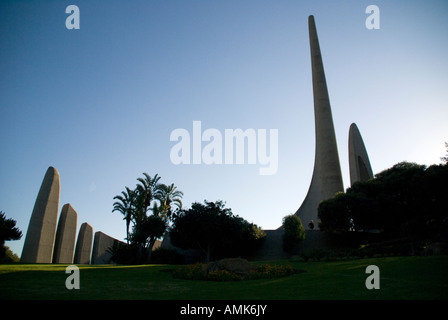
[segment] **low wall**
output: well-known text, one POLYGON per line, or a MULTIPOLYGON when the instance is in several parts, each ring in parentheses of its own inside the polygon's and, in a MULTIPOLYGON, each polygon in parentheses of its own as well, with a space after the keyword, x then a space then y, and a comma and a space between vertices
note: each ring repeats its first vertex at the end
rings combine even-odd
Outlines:
POLYGON ((109 264, 110 262, 111 254, 109 250, 114 244, 120 242, 120 241, 107 235, 100 231, 95 232, 94 241, 92 252, 91 264, 109 264))
POLYGON ((252 256, 250 260, 273 260, 286 259, 294 255, 299 255, 302 253, 318 249, 326 249, 331 248, 331 242, 328 235, 317 230, 305 230, 305 239, 299 242, 299 243, 290 255, 283 251, 282 246, 283 229, 277 229, 275 230, 264 230, 266 237, 264 242, 257 252, 252 256))

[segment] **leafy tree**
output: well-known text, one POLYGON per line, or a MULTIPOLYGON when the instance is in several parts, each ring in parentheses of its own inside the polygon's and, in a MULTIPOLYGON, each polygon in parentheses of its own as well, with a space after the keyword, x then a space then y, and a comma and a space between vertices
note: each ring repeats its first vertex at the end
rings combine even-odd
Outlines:
POLYGON ((209 262, 211 258, 218 258, 245 255, 258 246, 263 239, 265 235, 263 231, 255 225, 248 222, 240 217, 233 215, 231 209, 225 208, 225 204, 221 201, 211 202, 206 201, 202 204, 196 202, 192 204, 191 209, 183 210, 175 217, 170 233, 173 245, 185 249, 194 248, 202 251, 209 262))
POLYGON ((349 230, 351 227, 351 221, 347 204, 348 200, 348 195, 342 192, 338 192, 333 198, 327 200, 320 203, 318 210, 321 221, 319 226, 322 231, 326 231, 337 232, 349 230))
POLYGON ((19 228, 16 227, 16 221, 12 219, 7 219, 4 212, 0 211, 0 262, 10 262, 15 260, 11 258, 7 259, 8 255, 10 257, 14 256, 7 246, 5 246, 5 241, 18 240, 22 237, 22 233, 19 228))
POLYGON ((282 229, 284 230, 282 241, 283 239, 282 245, 284 252, 291 253, 298 242, 305 239, 305 231, 301 221, 299 217, 294 214, 283 217, 282 225, 282 229))
POLYGON ((22 237, 22 233, 19 228, 16 227, 16 221, 12 219, 6 219, 6 215, 4 212, 0 211, 0 245, 3 246, 5 242, 5 241, 18 240, 22 237))
POLYGON ((162 237, 166 231, 167 225, 167 221, 163 217, 154 215, 145 216, 140 223, 135 225, 131 234, 131 242, 136 245, 141 247, 143 252, 146 252, 146 261, 149 262, 151 258, 152 250, 157 239, 162 237))
POLYGON ((430 239, 437 240, 443 236, 448 216, 446 212, 446 194, 448 194, 448 164, 427 166, 406 162, 402 162, 377 174, 374 179, 356 183, 344 193, 337 194, 336 196, 321 203, 318 209, 322 231, 338 232, 351 231, 368 231, 373 229, 380 232, 386 237, 392 238, 402 236, 412 240, 423 239, 430 239))

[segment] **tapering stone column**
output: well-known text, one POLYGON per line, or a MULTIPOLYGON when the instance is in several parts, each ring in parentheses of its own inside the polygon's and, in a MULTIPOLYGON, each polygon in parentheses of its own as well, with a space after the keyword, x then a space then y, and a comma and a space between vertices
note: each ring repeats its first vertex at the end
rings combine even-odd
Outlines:
POLYGON ((349 141, 348 145, 349 149, 349 163, 350 177, 351 185, 358 181, 365 181, 369 179, 373 178, 373 173, 367 152, 362 137, 358 128, 356 124, 352 123, 349 130, 349 141))
POLYGON ((57 221, 60 189, 60 177, 58 171, 53 167, 49 167, 45 175, 34 206, 27 232, 21 258, 21 262, 26 263, 51 263, 52 261, 57 221))
POLYGON ((93 238, 93 228, 87 223, 83 223, 80 228, 77 240, 74 261, 75 264, 90 264, 91 255, 93 238))
POLYGON ((70 204, 65 204, 62 209, 57 228, 56 237, 54 248, 53 259, 53 263, 61 263, 72 264, 75 246, 76 235, 77 221, 77 213, 70 204))

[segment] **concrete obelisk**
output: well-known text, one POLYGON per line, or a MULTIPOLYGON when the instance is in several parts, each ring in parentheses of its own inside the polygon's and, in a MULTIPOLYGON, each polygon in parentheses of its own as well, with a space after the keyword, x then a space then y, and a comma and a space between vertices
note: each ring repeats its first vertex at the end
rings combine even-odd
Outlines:
POLYGON ((323 64, 315 23, 313 16, 309 16, 309 34, 311 54, 312 76, 314 103, 315 125, 315 158, 313 175, 309 189, 304 201, 295 214, 298 215, 306 229, 318 229, 318 206, 321 201, 331 198, 336 193, 344 190, 335 132, 323 64), (310 222, 313 222, 311 227, 310 222))
POLYGON ((349 165, 351 186, 358 181, 365 181, 373 178, 373 173, 369 158, 367 152, 366 148, 359 130, 356 124, 352 123, 349 129, 349 165))
POLYGON ((58 214, 60 187, 60 179, 58 171, 53 167, 49 167, 45 175, 35 203, 33 211, 30 220, 25 240, 21 258, 21 262, 30 263, 51 263, 52 261, 58 214))
POLYGON ((93 228, 87 223, 83 223, 80 228, 76 245, 74 260, 74 264, 90 264, 92 244, 93 238, 93 228))
POLYGON ((65 204, 62 208, 57 228, 53 256, 53 263, 63 263, 72 264, 73 262, 74 253, 76 236, 77 220, 77 213, 71 205, 72 204, 65 204))

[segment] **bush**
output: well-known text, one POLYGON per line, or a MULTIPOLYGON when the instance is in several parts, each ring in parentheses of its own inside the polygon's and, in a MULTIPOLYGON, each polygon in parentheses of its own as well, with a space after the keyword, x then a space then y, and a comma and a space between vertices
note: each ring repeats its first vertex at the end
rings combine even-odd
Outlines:
POLYGON ((235 259, 224 259, 219 261, 207 264, 197 264, 185 266, 182 267, 173 271, 173 277, 178 278, 192 280, 217 281, 235 281, 250 280, 285 277, 298 273, 305 272, 304 270, 297 270, 289 265, 275 265, 265 264, 256 266, 249 269, 243 268, 245 272, 241 272, 240 268, 234 268, 235 270, 228 270, 233 269, 231 266, 236 264, 232 262, 228 263, 223 260, 237 260, 235 259))
POLYGON ((297 270, 292 267, 293 266, 287 265, 273 265, 266 264, 258 266, 255 269, 255 273, 254 275, 255 279, 268 278, 273 278, 284 277, 292 275, 297 273, 304 272, 304 270, 297 270))
POLYGON ((332 254, 332 253, 333 252, 322 249, 317 248, 308 251, 301 254, 301 257, 306 261, 310 261, 308 260, 315 261, 319 261, 324 259, 328 259, 332 254))
POLYGON ((305 239, 305 231, 301 221, 299 217, 294 214, 290 214, 292 215, 285 216, 283 219, 282 227, 284 231, 283 238, 282 247, 285 252, 290 253, 294 250, 299 241, 305 239))
POLYGON ((157 248, 157 249, 153 251, 151 261, 151 263, 158 264, 182 264, 184 259, 184 256, 175 250, 163 248, 157 248))
POLYGON ((196 263, 195 264, 183 266, 177 269, 173 270, 173 277, 182 279, 193 280, 205 280, 205 274, 201 263, 196 263))
POLYGON ((3 264, 17 263, 20 262, 20 258, 14 253, 12 252, 8 246, 0 246, 0 263, 3 264))
POLYGON ((128 245, 124 243, 119 242, 115 242, 113 246, 107 250, 112 254, 110 260, 115 263, 120 264, 139 264, 143 263, 143 259, 141 249, 141 247, 134 245, 128 245))

